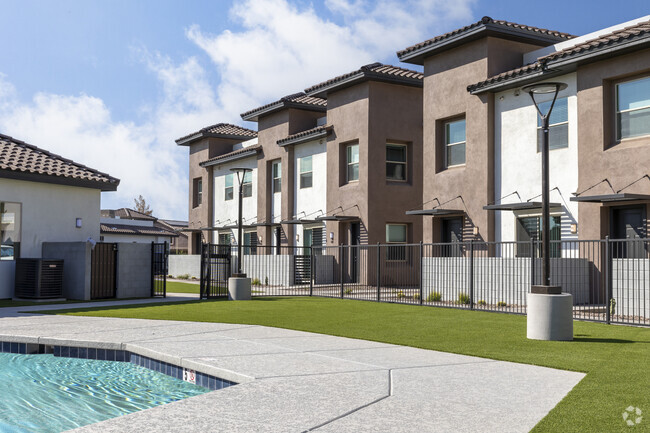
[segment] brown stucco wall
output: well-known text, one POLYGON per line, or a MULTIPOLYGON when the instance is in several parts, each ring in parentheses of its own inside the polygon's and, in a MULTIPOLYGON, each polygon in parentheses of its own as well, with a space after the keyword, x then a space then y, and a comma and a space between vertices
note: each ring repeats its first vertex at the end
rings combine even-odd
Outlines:
MULTIPOLYGON (((444 208, 465 211, 463 239, 468 240, 473 238, 488 241, 494 241, 494 213, 482 210, 483 205, 494 201, 494 103, 492 94, 476 96, 467 93, 467 86, 504 71, 521 65, 523 53, 539 47, 492 37, 487 37, 427 58, 424 63, 423 129, 424 144, 423 155, 424 177, 422 203, 437 198, 441 203, 451 200, 444 208), (466 165, 445 169, 443 157, 444 121, 462 117, 466 118, 466 165), (478 236, 473 235, 474 227, 478 228, 478 236), (462 199, 454 199, 460 195, 462 199)), ((428 242, 440 242, 440 218, 423 217, 423 241, 428 242)), ((433 201, 424 207, 429 208, 438 204, 433 201)))
MULTIPOLYGON (((579 191, 586 189, 607 177, 615 190, 619 190, 646 174, 650 174, 650 153, 647 148, 650 143, 650 136, 638 137, 617 142, 615 135, 615 84, 619 82, 650 75, 650 50, 644 50, 579 67, 577 71, 578 107, 578 150, 579 162, 578 173, 579 191)), ((579 239, 601 239, 609 234, 609 208, 599 204, 579 203, 579 239)), ((621 192, 650 194, 650 180, 644 179, 621 192)), ((590 195, 613 193, 608 185, 604 182, 586 193, 590 195)), ((646 205, 646 215, 650 215, 650 206, 646 205)), ((630 205, 635 203, 617 203, 612 205, 630 205)))

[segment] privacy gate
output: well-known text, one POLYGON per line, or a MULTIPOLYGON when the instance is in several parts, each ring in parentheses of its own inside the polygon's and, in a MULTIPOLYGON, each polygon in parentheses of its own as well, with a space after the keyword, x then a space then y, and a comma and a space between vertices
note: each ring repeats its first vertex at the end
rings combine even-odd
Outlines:
POLYGON ((201 259, 200 298, 204 299, 218 297, 225 297, 228 293, 228 279, 231 275, 231 245, 203 244, 201 252, 201 259))
POLYGON ((96 243, 91 252, 91 299, 114 298, 116 295, 116 275, 117 247, 117 243, 96 243))
POLYGON ((151 247, 151 273, 152 277, 151 286, 151 297, 166 297, 166 279, 168 272, 168 246, 167 242, 161 243, 156 243, 152 242, 151 247))

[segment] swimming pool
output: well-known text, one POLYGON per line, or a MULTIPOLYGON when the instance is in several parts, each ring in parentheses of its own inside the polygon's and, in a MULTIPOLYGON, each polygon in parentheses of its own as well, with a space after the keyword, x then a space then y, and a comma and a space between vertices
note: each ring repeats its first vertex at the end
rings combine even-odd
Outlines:
POLYGON ((56 357, 50 354, 26 355, 11 353, 0 353, 0 432, 59 432, 205 393, 210 390, 131 363, 62 357, 56 357))

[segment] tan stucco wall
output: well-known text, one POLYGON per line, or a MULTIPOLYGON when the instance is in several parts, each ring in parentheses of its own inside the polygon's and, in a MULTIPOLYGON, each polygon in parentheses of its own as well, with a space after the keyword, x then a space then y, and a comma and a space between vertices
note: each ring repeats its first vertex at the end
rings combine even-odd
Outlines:
MULTIPOLYGON (((650 143, 650 136, 639 137, 616 142, 615 135, 615 84, 618 82, 650 75, 650 50, 645 50, 580 67, 577 72, 578 102, 578 153, 579 159, 578 192, 588 188, 606 177, 616 191, 645 175, 650 173, 650 153, 647 148, 650 143)), ((601 239, 609 234, 609 208, 599 204, 579 203, 579 234, 581 239, 601 239)), ((644 179, 621 192, 650 194, 650 180, 644 179)), ((607 183, 602 183, 585 194, 607 194, 612 192, 607 183)), ((646 207, 646 215, 650 215, 650 205, 646 207)), ((635 203, 617 203, 616 205, 630 205, 635 203)))

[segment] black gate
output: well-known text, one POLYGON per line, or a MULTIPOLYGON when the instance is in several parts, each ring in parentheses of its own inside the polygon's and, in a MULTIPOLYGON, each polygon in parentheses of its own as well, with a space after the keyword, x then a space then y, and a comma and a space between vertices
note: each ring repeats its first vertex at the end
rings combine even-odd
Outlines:
POLYGON ((201 251, 201 264, 200 295, 201 299, 227 296, 228 292, 228 279, 231 275, 231 245, 203 244, 201 251))
POLYGON ((117 247, 117 243, 96 243, 91 252, 91 299, 115 298, 116 294, 116 275, 117 247))
POLYGON ((166 297, 166 279, 168 272, 168 246, 167 242, 161 243, 156 243, 152 242, 151 247, 151 297, 166 297))
POLYGON ((298 285, 305 284, 309 284, 311 280, 311 255, 294 255, 294 284, 298 285))

